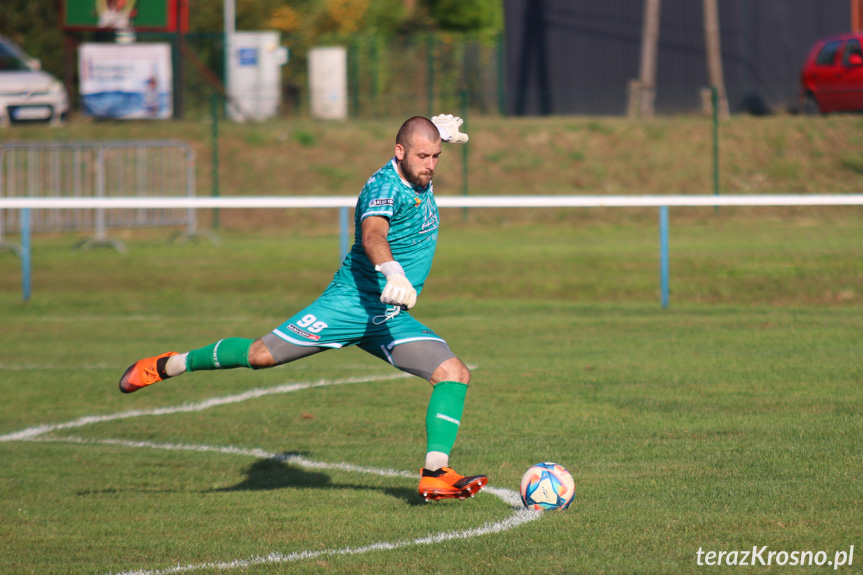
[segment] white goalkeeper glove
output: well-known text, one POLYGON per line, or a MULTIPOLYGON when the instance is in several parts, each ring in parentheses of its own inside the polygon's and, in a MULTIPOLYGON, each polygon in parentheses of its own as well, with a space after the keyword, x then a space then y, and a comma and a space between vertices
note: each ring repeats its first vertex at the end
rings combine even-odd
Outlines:
POLYGON ((410 309, 415 306, 417 299, 417 293, 415 289, 407 278, 402 267, 398 262, 392 261, 376 266, 376 270, 381 271, 388 279, 381 296, 380 301, 385 304, 398 306, 404 309, 410 309))
POLYGON ((459 127, 463 124, 463 120, 459 117, 448 114, 446 115, 438 115, 431 118, 431 120, 436 126, 441 136, 442 140, 451 143, 459 143, 466 144, 469 140, 469 136, 465 133, 459 133, 459 127))

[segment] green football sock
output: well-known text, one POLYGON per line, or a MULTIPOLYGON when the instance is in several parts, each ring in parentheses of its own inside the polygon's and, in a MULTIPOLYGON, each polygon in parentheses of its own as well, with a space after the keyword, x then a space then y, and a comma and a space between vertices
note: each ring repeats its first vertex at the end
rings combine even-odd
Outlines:
POLYGON ((251 368, 248 358, 249 352, 253 340, 242 338, 227 338, 205 347, 189 352, 186 359, 186 366, 188 371, 227 369, 242 367, 251 368))
POLYGON ((455 442, 463 411, 466 393, 468 388, 467 384, 453 381, 444 381, 435 385, 429 403, 426 420, 427 438, 427 451, 435 451, 449 454, 455 442))

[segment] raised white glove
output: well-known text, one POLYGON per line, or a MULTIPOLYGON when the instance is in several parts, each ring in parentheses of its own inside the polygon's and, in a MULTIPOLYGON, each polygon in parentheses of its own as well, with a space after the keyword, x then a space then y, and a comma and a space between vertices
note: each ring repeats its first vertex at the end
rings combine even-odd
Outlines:
POLYGON ((376 266, 376 269, 382 273, 387 277, 387 282, 381 296, 380 301, 385 304, 398 306, 404 309, 411 309, 416 304, 417 294, 415 289, 405 275, 402 267, 398 262, 392 261, 376 266))
POLYGON ((446 115, 438 115, 431 118, 431 120, 437 127, 442 139, 450 143, 460 143, 464 144, 468 142, 469 136, 465 133, 459 133, 459 127, 463 124, 463 120, 459 117, 448 114, 446 115))

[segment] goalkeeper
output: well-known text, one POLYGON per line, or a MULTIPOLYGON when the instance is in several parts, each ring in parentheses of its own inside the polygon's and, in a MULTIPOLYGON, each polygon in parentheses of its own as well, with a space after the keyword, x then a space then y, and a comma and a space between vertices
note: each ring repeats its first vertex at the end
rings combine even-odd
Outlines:
POLYGON ((228 338, 186 353, 169 352, 141 360, 129 367, 118 382, 124 394, 187 372, 244 367, 254 369, 273 367, 328 350, 355 345, 401 370, 428 380, 433 385, 426 418, 427 450, 418 490, 425 499, 462 499, 478 492, 488 482, 485 475, 461 476, 449 466, 449 457, 460 423, 471 372, 450 349, 445 340, 410 315, 430 270, 438 238, 439 218, 432 181, 444 142, 467 143, 468 135, 460 132, 461 118, 443 114, 429 119, 419 116, 408 119, 397 133, 394 157, 370 177, 360 193, 355 210, 355 243, 328 287, 318 299, 260 339, 228 338))

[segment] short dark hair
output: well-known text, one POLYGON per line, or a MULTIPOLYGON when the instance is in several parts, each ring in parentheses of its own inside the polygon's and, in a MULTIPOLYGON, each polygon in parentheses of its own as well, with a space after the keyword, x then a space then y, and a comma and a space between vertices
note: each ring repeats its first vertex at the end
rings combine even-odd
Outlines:
POLYGON ((441 137, 437 128, 429 119, 422 116, 414 116, 404 122, 398 132, 396 139, 396 143, 407 149, 414 136, 419 135, 424 137, 433 142, 440 141, 441 137))

